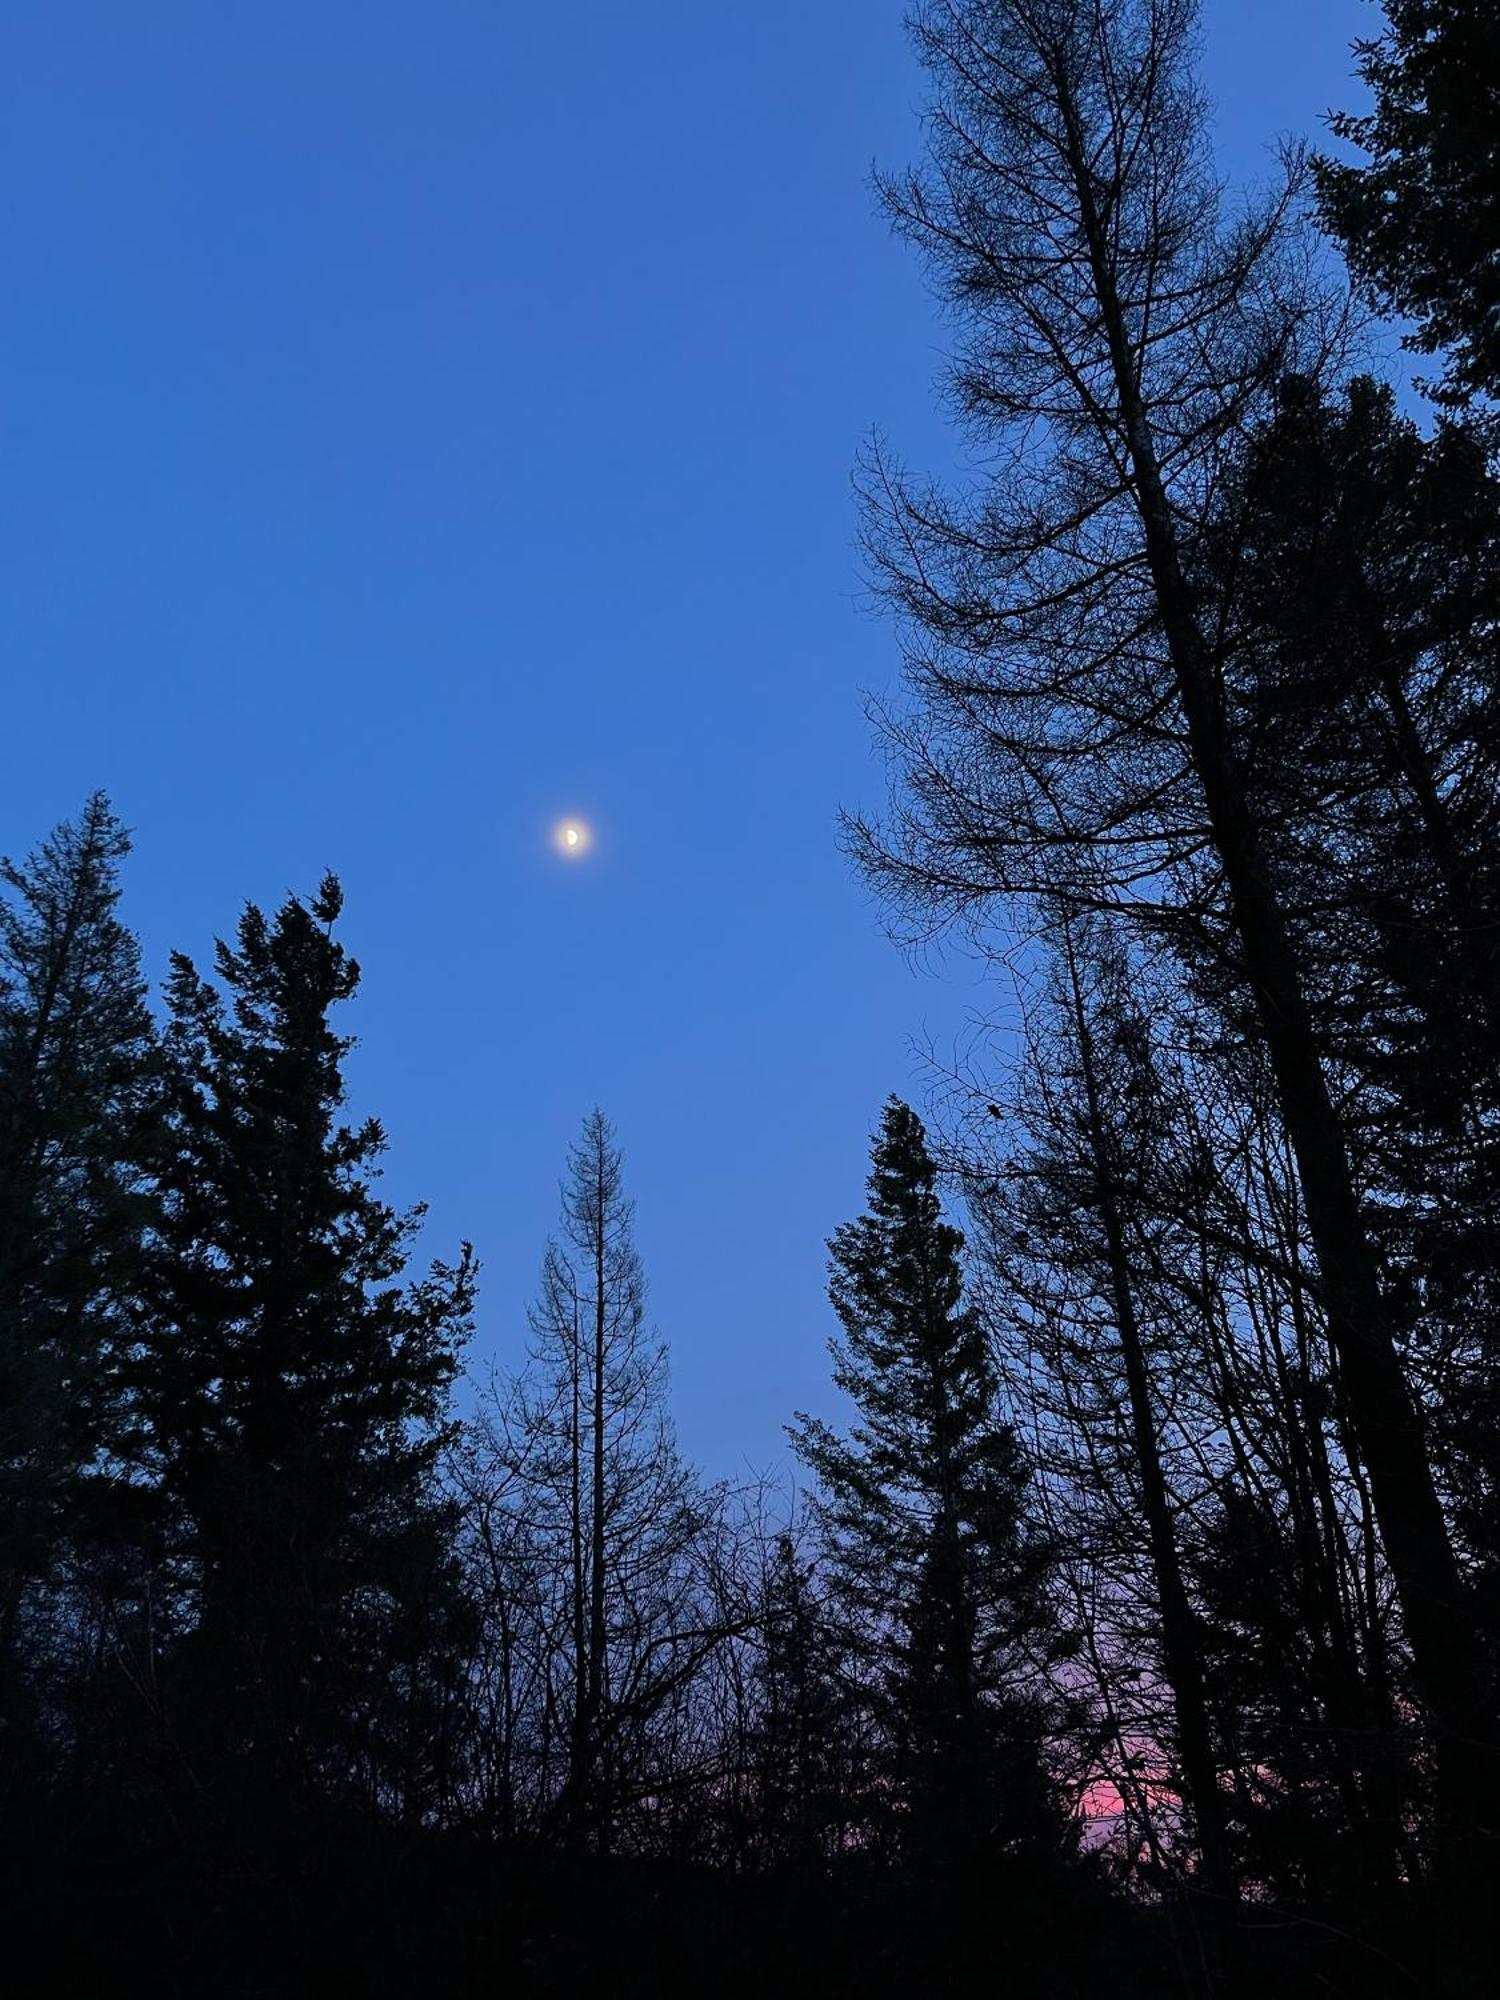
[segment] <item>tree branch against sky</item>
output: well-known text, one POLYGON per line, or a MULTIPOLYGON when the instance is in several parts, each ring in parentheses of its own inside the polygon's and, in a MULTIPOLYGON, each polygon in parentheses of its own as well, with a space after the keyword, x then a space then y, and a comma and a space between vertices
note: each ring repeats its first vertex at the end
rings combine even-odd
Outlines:
POLYGON ((1500 447, 1493 360, 1497 25, 1477 0, 1387 2, 1354 0, 911 0, 907 36, 863 0, 700 8, 295 5, 140 10, 69 0, 6 23, 6 413, 6 851, 84 803, 0 880, 0 1840, 8 1969, 39 1992, 533 1999, 968 1994, 1022 2000, 1477 2000, 1491 1991, 1500 1758, 1500 447), (857 461, 864 561, 884 628, 849 619, 848 463, 875 410, 888 424, 857 461), (857 712, 894 636, 900 684, 873 704, 888 812, 833 811, 880 783, 857 712), (1440 379, 1387 384, 1379 360, 1404 337, 1440 379), (918 157, 860 191, 860 159, 918 157))
POLYGON ((904 794, 889 831, 855 823, 854 848, 870 875, 908 906, 966 913, 996 894, 1129 900, 1145 874, 1181 906, 1192 863, 1205 863, 1223 951, 1251 997, 1300 1177, 1347 1408, 1366 1463, 1437 1745, 1456 1863, 1472 1840, 1474 1743, 1489 1738, 1487 1676, 1415 1397, 1397 1350, 1347 1128, 1315 1014, 1273 826, 1259 815, 1232 699, 1237 662, 1219 643, 1233 588, 1208 589, 1199 551, 1248 434, 1271 417, 1287 382, 1339 377, 1346 317, 1306 251, 1296 220, 1304 170, 1290 159, 1280 189, 1240 218, 1226 218, 1208 157, 1205 111, 1191 71, 1198 12, 1192 0, 937 0, 914 15, 916 43, 933 85, 927 168, 880 184, 894 226, 919 249, 958 325, 950 394, 973 444, 985 443, 997 468, 952 504, 911 488, 876 451, 865 484, 875 576, 904 619, 913 714, 892 735, 904 794))

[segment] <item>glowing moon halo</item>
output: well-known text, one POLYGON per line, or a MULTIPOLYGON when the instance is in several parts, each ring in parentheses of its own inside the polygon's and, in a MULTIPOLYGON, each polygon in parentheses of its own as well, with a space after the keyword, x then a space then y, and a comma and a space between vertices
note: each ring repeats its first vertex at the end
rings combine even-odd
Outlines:
POLYGON ((576 818, 569 818, 558 823, 553 832, 553 843, 560 854, 569 859, 580 859, 588 850, 592 843, 592 832, 586 822, 576 818))

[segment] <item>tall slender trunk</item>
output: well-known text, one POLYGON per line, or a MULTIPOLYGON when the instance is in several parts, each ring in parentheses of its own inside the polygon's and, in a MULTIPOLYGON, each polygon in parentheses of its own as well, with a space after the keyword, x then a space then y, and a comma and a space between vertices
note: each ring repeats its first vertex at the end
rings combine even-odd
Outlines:
POLYGON ((929 1550, 930 1573, 938 1587, 937 1622, 942 1633, 943 1655, 936 1668, 941 1734, 926 1747, 936 1752, 940 1783, 936 1805, 942 1833, 962 1851, 972 1834, 975 1728, 979 1715, 975 1654, 976 1618, 963 1555, 959 1485, 954 1466, 952 1399, 940 1365, 936 1337, 942 1325, 924 1269, 922 1305, 928 1332, 923 1344, 940 1487, 939 1502, 929 1550))
MULTIPOLYGON (((606 1242, 607 1218, 602 1157, 599 1163, 594 1250, 594 1331, 592 1362, 592 1438, 591 1555, 588 1676, 591 1749, 596 1783, 603 1777, 598 1768, 601 1753, 600 1730, 607 1694, 606 1681, 607 1663, 605 1602, 606 1507, 605 1492, 606 1442, 606 1363, 607 1351, 606 1242)), ((607 1802, 601 1801, 596 1819, 601 1852, 609 1848, 609 1819, 607 1802)))
POLYGON ((1073 176, 1090 253, 1092 277, 1106 339, 1154 591, 1202 793, 1302 1189, 1309 1230, 1316 1250, 1330 1342, 1337 1351, 1349 1414, 1369 1475, 1379 1529, 1398 1589, 1419 1688, 1432 1728, 1438 1767, 1440 1816, 1453 1829, 1474 1830, 1475 1804, 1500 1790, 1496 1748, 1483 1740, 1487 1702, 1481 1653, 1467 1609, 1465 1587, 1435 1484, 1423 1427, 1383 1310, 1376 1255, 1362 1218, 1344 1131, 1330 1091, 1297 959, 1193 603, 1110 257, 1109 239, 1067 84, 1063 85, 1073 176))
POLYGON ((569 1483, 572 1640, 574 1659, 573 1707, 568 1780, 570 1810, 567 1816, 568 1837, 576 1843, 583 1831, 583 1803, 587 1785, 590 1728, 588 1686, 589 1671, 585 1607, 587 1583, 583 1519, 582 1356, 577 1297, 574 1293, 572 1340, 569 1362, 570 1419, 569 1442, 569 1483))
POLYGON ((1221 1918, 1238 1898, 1213 1747, 1198 1625, 1185 1585, 1171 1514, 1171 1503, 1162 1463, 1143 1336, 1136 1305, 1115 1170, 1099 1090, 1095 1051, 1070 934, 1064 931, 1073 1018, 1085 1091, 1093 1202, 1105 1234, 1110 1296, 1125 1374, 1132 1442, 1136 1458, 1161 1620, 1164 1663, 1172 1689, 1185 1791, 1197 1832, 1203 1884, 1221 1918))
MULTIPOLYGON (((61 991, 84 921, 92 848, 78 865, 61 929, 51 943, 23 1059, 0 1103, 8 1114, 0 1124, 0 1165, 13 1197, 0 1206, 0 1350, 21 1384, 35 1355, 22 1313, 28 1233, 46 1152, 47 1116, 37 1098, 61 991)), ((9 1494, 10 1513, 0 1557, 4 1604, 0 1606, 0 1723, 7 1721, 23 1670, 16 1656, 21 1607, 29 1584, 43 1581, 55 1547, 60 1489, 77 1474, 77 1464, 57 1466, 57 1440, 65 1419, 53 1396, 23 1393, 19 1403, 0 1413, 0 1464, 14 1455, 20 1468, 19 1491, 9 1494), (48 1469, 33 1480, 27 1473, 38 1462, 48 1469)))
MULTIPOLYGON (((1400 1890, 1400 1793, 1392 1751, 1394 1718, 1382 1713, 1376 1685, 1361 1668, 1351 1609, 1341 1582, 1336 1498, 1320 1413, 1308 1405, 1306 1367, 1297 1382, 1278 1343, 1272 1340, 1279 1421, 1288 1448, 1285 1487, 1309 1652, 1306 1672, 1326 1718, 1325 1752, 1346 1814, 1349 1854, 1339 1858, 1355 1890, 1374 1909, 1389 1906, 1400 1890)), ((1301 1356, 1312 1354, 1312 1335, 1299 1287, 1290 1303, 1301 1356)))

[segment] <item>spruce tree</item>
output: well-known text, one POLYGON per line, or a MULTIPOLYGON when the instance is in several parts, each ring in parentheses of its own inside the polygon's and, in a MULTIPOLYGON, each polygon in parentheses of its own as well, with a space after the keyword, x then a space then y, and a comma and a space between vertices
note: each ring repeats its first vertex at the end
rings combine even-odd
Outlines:
POLYGON ((386 1141, 376 1120, 345 1124, 343 1062, 352 1044, 328 1019, 357 989, 359 970, 333 935, 342 895, 329 876, 311 901, 290 898, 273 917, 247 907, 234 945, 218 945, 215 985, 179 954, 170 978, 169 1094, 154 1233, 141 1286, 144 1327, 135 1378, 143 1446, 155 1473, 186 1627, 167 1674, 174 1735, 207 1780, 235 1770, 267 1783, 359 1792, 410 1813, 435 1777, 425 1760, 425 1721, 461 1609, 453 1584, 447 1518, 433 1484, 457 1350, 467 1333, 474 1276, 469 1252, 417 1282, 403 1282, 420 1210, 403 1215, 378 1198, 372 1185, 386 1141))
POLYGON ((861 1761, 855 1704, 836 1625, 816 1585, 816 1564, 803 1558, 790 1530, 776 1536, 760 1582, 759 1653, 753 1675, 759 1710, 747 1744, 759 1848, 766 1863, 813 1875, 836 1855, 860 1813, 861 1761))
POLYGON ((1440 395, 1447 401, 1464 401, 1476 391, 1500 396, 1500 177, 1495 168, 1500 139, 1500 17, 1492 0, 1385 0, 1386 34, 1356 43, 1359 73, 1375 99, 1370 113, 1335 115, 1333 132, 1365 153, 1365 162, 1319 160, 1318 185, 1324 219, 1341 240, 1354 271, 1386 307, 1418 323, 1408 344, 1423 355, 1447 351, 1451 365, 1440 395))
MULTIPOLYGON (((1500 482, 1477 425, 1447 419, 1425 438, 1381 385, 1358 379, 1337 399, 1298 379, 1285 384, 1276 419, 1250 439, 1225 498, 1231 524, 1205 542, 1205 572, 1234 604, 1235 698, 1250 754, 1257 810, 1277 826, 1276 861, 1296 900, 1298 937, 1330 1064, 1338 1066, 1347 1121, 1356 1134, 1370 1226, 1383 1254, 1384 1304, 1414 1379, 1426 1384, 1427 1421, 1454 1532, 1483 1622, 1500 1630, 1500 1473, 1494 1384, 1500 1349, 1500 1241, 1493 1218, 1500 1161, 1500 740, 1495 697, 1496 642, 1500 626, 1500 482)), ((1194 949, 1194 973, 1221 1006, 1227 997, 1194 949)), ((1244 1036, 1249 1009, 1229 1003, 1228 1030, 1244 1036)))
POLYGON ((149 1102, 153 1036, 135 940, 117 917, 120 866, 130 841, 104 794, 95 794, 76 820, 59 826, 24 863, 0 862, 0 1100, 0 1702, 6 1713, 5 1743, 14 1754, 22 1661, 29 1637, 41 1646, 65 1550, 103 1526, 102 1454, 115 1433, 120 1292, 142 1219, 141 1164, 149 1102))
POLYGON ((998 1379, 978 1314, 964 1299, 960 1231, 943 1219, 924 1127, 912 1109, 893 1097, 874 1143, 868 1211, 830 1239, 830 1297, 843 1329, 831 1344, 834 1379, 858 1412, 847 1437, 802 1414, 791 1432, 794 1447, 819 1481, 833 1587, 864 1652, 890 1753, 889 1796, 913 1856, 928 1864, 968 1864, 1002 1849, 1036 1850, 1057 1837, 1039 1754, 1040 1683, 1035 1659, 1049 1637, 1042 1548, 1026 1517, 1026 1474, 1015 1434, 1000 1414, 998 1379))

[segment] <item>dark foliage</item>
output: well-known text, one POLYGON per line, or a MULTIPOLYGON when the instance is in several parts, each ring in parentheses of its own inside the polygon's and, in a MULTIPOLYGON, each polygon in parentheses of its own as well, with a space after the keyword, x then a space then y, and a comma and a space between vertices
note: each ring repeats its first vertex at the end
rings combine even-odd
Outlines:
POLYGON ((1420 353, 1447 355, 1450 366, 1437 394, 1447 403, 1500 394, 1500 177, 1495 170, 1500 141, 1500 18, 1490 0, 1382 0, 1389 23, 1383 36, 1358 44, 1359 72, 1375 98, 1372 112, 1334 116, 1333 131, 1368 156, 1362 164, 1324 158, 1317 163, 1318 187, 1324 220, 1341 241, 1353 269, 1385 307, 1418 323, 1408 343, 1420 353))
POLYGON ((0 1193, 0 1771, 22 1757, 56 1688, 54 1671, 75 1648, 73 1584, 112 1556, 121 1515, 120 1490, 107 1471, 119 1443, 118 1375, 126 1342, 121 1292, 144 1226, 144 1164, 152 1121, 154 1037, 134 939, 116 917, 120 867, 129 839, 104 797, 94 796, 76 822, 60 826, 25 864, 0 863, 0 1193))
POLYGON ((953 315, 953 411, 980 456, 961 494, 910 481, 882 446, 865 463, 869 545, 906 637, 907 701, 884 714, 897 788, 890 822, 852 828, 857 856, 919 935, 956 923, 1011 971, 1020 1031, 980 1041, 932 1127, 892 1098, 875 1137, 867 1210, 830 1241, 838 1422, 797 1421, 813 1497, 705 1487, 678 1451, 616 1135, 595 1111, 574 1148, 524 1352, 453 1409, 477 1282, 472 1253, 412 1274, 419 1220, 380 1199, 381 1126, 349 1113, 339 1008, 356 994, 336 884, 243 919, 208 976, 177 955, 157 1021, 116 900, 128 839, 102 796, 0 878, 0 1868, 9 1896, 7 1957, 36 1995, 865 1994, 1450 1996, 1488 1991, 1500 1768, 1500 877, 1500 478, 1495 459, 1494 9, 1391 0, 1389 35, 1362 51, 1377 110, 1339 125, 1370 163, 1316 171, 1358 275, 1450 360, 1442 419, 1425 431, 1351 360, 1351 315, 1301 233, 1302 162, 1263 204, 1229 219, 1209 163, 1190 0, 930 0, 913 21, 931 91, 928 162, 880 191, 953 315))
POLYGON ((832 1238, 830 1295, 844 1332, 833 1348, 835 1382, 853 1402, 857 1418, 847 1439, 817 1420, 801 1418, 793 1435, 798 1454, 818 1478, 830 1551, 831 1588, 892 1754, 879 1802, 879 1833, 920 1862, 974 1867, 1058 1850, 1061 1838, 1040 1760, 1049 1641, 1045 1553, 1027 1519, 1024 1466, 1015 1433, 1003 1419, 992 1352, 980 1315, 964 1302, 960 1232, 942 1218, 924 1127, 908 1106, 892 1099, 874 1145, 869 1210, 832 1238))
POLYGON ((377 1123, 340 1124, 347 1043, 329 1024, 330 1009, 353 996, 359 972, 332 935, 341 895, 330 877, 309 904, 291 898, 272 919, 247 908, 234 946, 219 945, 216 988, 182 956, 173 961, 164 1049, 167 1084, 150 1228, 138 1267, 136 1347, 127 1379, 134 1452, 155 1498, 168 1638, 158 1667, 174 1745, 195 1782, 369 1796, 406 1817, 423 1815, 443 1781, 442 1716, 423 1713, 443 1689, 442 1655, 460 1618, 447 1509, 433 1482, 457 1348, 467 1331, 473 1269, 468 1256, 412 1285, 401 1282, 417 1218, 396 1215, 370 1185, 385 1141, 377 1123))

